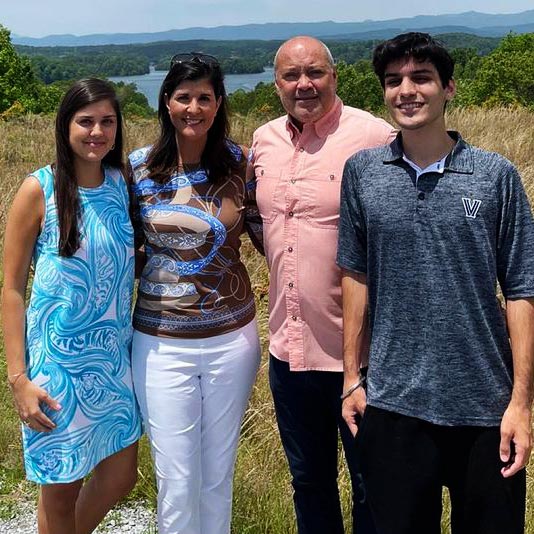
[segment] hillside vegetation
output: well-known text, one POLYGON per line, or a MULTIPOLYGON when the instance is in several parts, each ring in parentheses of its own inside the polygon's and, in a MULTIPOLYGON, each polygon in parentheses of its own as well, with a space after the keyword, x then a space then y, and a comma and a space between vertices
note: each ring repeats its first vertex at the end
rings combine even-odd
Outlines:
MULTIPOLYGON (((451 54, 455 60, 455 77, 458 87, 457 95, 451 106, 462 107, 480 106, 486 108, 502 106, 519 106, 534 110, 534 33, 519 35, 507 35, 489 55, 481 56, 476 48, 466 47, 460 48, 451 47, 451 54)), ((338 93, 346 104, 374 112, 383 112, 382 90, 378 80, 374 73, 369 59, 360 59, 354 62, 341 60, 337 63, 338 79, 338 93)), ((281 106, 273 84, 259 83, 252 92, 236 91, 230 97, 230 103, 234 111, 244 114, 255 114, 264 118, 282 113, 281 106)), ((334 56, 339 58, 332 47, 334 56)))
MULTIPOLYGON (((70 47, 46 49, 46 54, 30 58, 18 52, 11 42, 9 30, 0 26, 0 119, 27 113, 50 113, 56 109, 70 79, 88 76, 109 76, 118 68, 122 74, 132 65, 136 69, 148 67, 148 62, 155 62, 164 67, 173 53, 187 51, 198 44, 198 49, 219 56, 226 72, 254 72, 271 62, 280 41, 189 42, 183 43, 162 42, 143 45, 114 45, 95 47, 70 47), (140 58, 138 50, 150 51, 150 58, 140 58)), ((518 106, 534 109, 534 33, 518 35, 508 35, 499 42, 467 35, 442 35, 456 61, 455 76, 460 91, 453 106, 518 106), (482 56, 489 46, 492 52, 482 56)), ((338 93, 346 104, 376 112, 383 111, 382 92, 369 60, 376 41, 328 42, 337 62, 338 78, 338 93)), ((239 90, 228 97, 233 111, 244 115, 251 114, 264 120, 283 112, 273 84, 259 83, 251 93, 239 90)), ((135 85, 120 83, 116 85, 125 115, 148 117, 154 114, 145 96, 136 91, 135 85)))
MULTIPOLYGON (((233 534, 295 534, 295 526, 291 490, 286 462, 278 436, 267 379, 267 298, 268 276, 263 259, 255 253, 250 243, 244 242, 243 255, 250 273, 258 305, 258 315, 263 347, 263 361, 243 426, 235 482, 233 525, 233 534)), ((530 199, 534 202, 534 113, 525 109, 452 109, 448 116, 449 127, 458 129, 469 142, 502 153, 516 164, 521 173, 530 199)), ((0 238, 3 238, 6 212, 21 181, 29 172, 52 161, 54 152, 53 122, 51 118, 33 115, 27 115, 16 119, 0 121, 0 166, 2 173, 0 184, 0 238)), ((0 431, 0 520, 15 513, 20 499, 35 499, 36 488, 23 480, 19 423, 12 406, 10 395, 4 381, 0 381, 0 411, 2 418, 0 431)), ((141 449, 139 482, 130 499, 137 500, 141 499, 153 506, 156 499, 147 443, 143 440, 141 449)), ((128 121, 126 134, 129 150, 149 143, 153 140, 157 125, 155 120, 136 120, 128 121)), ((232 120, 233 137, 240 143, 250 144, 253 130, 260 124, 261 119, 236 115, 232 120)), ((527 534, 534 534, 534 461, 531 460, 528 479, 527 534)), ((342 467, 340 477, 342 500, 348 531, 349 521, 348 505, 350 488, 346 471, 342 467)), ((443 520, 443 533, 449 532, 448 500, 445 494, 445 512, 443 520)), ((5 375, 4 359, 0 354, 0 376, 5 375)))
MULTIPOLYGON (((54 81, 74 79, 91 75, 110 76, 122 76, 149 73, 149 64, 155 64, 157 70, 168 70, 170 58, 175 54, 199 51, 216 56, 221 63, 224 72, 228 74, 262 72, 264 66, 271 65, 276 51, 282 40, 241 40, 229 41, 207 40, 189 40, 187 41, 162 41, 140 44, 80 46, 50 46, 39 47, 16 45, 16 50, 22 55, 29 57, 38 77, 46 83, 50 83, 54 81)), ((340 39, 332 38, 325 41, 329 46, 336 61, 351 63, 364 59, 370 59, 373 48, 380 39, 340 39)), ((470 34, 444 34, 436 36, 451 50, 459 48, 472 50, 479 55, 486 55, 496 48, 502 39, 498 37, 481 37, 470 34)))

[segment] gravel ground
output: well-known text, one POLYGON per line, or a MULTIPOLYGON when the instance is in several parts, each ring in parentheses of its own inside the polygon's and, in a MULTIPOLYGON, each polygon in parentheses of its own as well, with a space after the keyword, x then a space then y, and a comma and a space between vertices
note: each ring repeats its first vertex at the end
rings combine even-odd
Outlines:
MULTIPOLYGON (((96 532, 100 533, 117 534, 157 534, 155 523, 155 514, 142 504, 130 506, 122 506, 115 509, 110 512, 98 528, 96 532)), ((17 515, 13 518, 9 520, 0 520, 0 534, 36 534, 37 530, 36 523, 35 503, 31 502, 18 505, 17 515)))

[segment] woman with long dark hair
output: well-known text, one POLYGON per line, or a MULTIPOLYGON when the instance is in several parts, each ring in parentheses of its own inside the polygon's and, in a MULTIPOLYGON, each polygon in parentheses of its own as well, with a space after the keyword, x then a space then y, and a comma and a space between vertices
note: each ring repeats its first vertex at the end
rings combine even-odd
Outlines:
POLYGON ((27 478, 41 484, 38 509, 39 534, 85 534, 93 531, 110 508, 131 490, 136 480, 137 441, 142 430, 132 387, 130 361, 131 323, 130 314, 134 275, 133 250, 133 233, 128 214, 128 189, 122 174, 122 118, 116 95, 109 83, 96 79, 77 81, 65 94, 56 117, 56 162, 31 173, 22 184, 13 202, 6 227, 4 253, 4 282, 2 300, 5 349, 9 382, 23 427, 24 460, 27 478), (34 274, 29 305, 25 315, 25 293, 33 257, 34 274), (93 476, 84 484, 84 477, 91 472, 93 476))
POLYGON ((261 249, 261 225, 255 205, 254 182, 245 180, 246 152, 228 138, 227 104, 222 72, 216 58, 203 54, 193 53, 176 55, 160 90, 159 101, 160 134, 154 145, 137 150, 130 155, 135 227, 140 230, 137 246, 144 247, 146 262, 141 275, 134 317, 134 337, 132 351, 134 386, 152 448, 158 485, 158 522, 160 534, 228 534, 230 530, 233 473, 240 427, 260 359, 254 300, 248 275, 239 255, 240 236, 246 228, 257 246, 261 249))

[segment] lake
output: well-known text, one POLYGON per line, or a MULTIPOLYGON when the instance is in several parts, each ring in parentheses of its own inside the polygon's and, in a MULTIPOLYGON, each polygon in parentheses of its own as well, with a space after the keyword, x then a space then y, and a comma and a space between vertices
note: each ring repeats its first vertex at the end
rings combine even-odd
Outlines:
MULTIPOLYGON (((151 73, 143 75, 118 77, 109 77, 108 79, 114 82, 135 83, 139 91, 146 96, 151 107, 157 109, 157 105, 159 91, 161 84, 167 73, 166 71, 156 71, 151 68, 151 73)), ((273 67, 266 67, 263 73, 245 74, 231 74, 225 75, 225 86, 228 94, 240 89, 247 91, 253 90, 258 83, 262 82, 271 83, 274 79, 273 67)))

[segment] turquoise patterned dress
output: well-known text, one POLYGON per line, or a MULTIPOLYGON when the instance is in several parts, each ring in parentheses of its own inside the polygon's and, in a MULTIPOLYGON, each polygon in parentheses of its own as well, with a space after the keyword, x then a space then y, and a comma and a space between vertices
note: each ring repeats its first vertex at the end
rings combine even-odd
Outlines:
POLYGON ((33 173, 42 187, 45 203, 45 220, 34 251, 35 274, 26 319, 26 358, 31 380, 42 387, 63 406, 60 411, 42 408, 58 427, 49 433, 42 433, 23 427, 24 460, 28 479, 42 484, 71 482, 83 478, 103 459, 134 443, 141 435, 140 419, 132 387, 130 362, 131 324, 131 302, 134 278, 133 233, 128 214, 128 198, 127 187, 121 174, 117 169, 106 168, 103 185, 95 188, 78 188, 82 213, 80 226, 81 248, 70 258, 59 257, 57 251, 59 233, 51 167, 47 166, 33 173))

